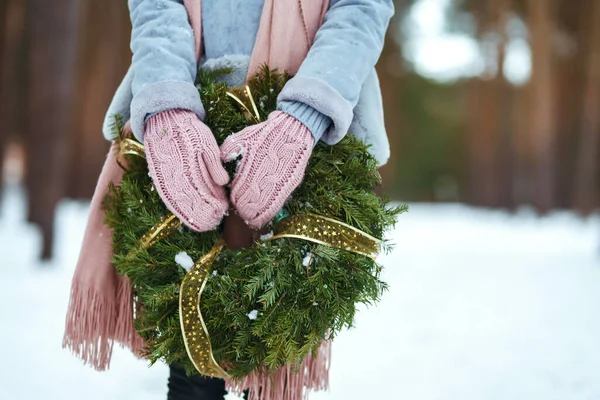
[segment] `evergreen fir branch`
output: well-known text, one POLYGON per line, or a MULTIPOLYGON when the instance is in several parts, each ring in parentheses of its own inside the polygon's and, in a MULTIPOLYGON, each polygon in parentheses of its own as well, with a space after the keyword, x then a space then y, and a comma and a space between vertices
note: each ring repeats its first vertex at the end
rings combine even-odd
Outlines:
POLYGON ((119 114, 116 114, 112 115, 112 122, 110 126, 110 140, 113 141, 120 141, 122 138, 121 134, 122 135, 124 124, 123 117, 119 114))

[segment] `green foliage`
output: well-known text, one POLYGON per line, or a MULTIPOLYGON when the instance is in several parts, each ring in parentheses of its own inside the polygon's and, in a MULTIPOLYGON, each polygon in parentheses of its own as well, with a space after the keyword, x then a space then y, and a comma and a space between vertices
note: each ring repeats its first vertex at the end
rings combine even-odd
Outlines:
MULTIPOLYGON (((387 287, 380 279, 381 267, 370 258, 297 239, 280 239, 270 242, 258 242, 243 251, 224 250, 215 261, 201 301, 201 310, 210 335, 215 358, 233 376, 240 377, 259 367, 278 368, 285 363, 298 364, 309 352, 314 351, 328 334, 333 338, 344 328, 352 325, 357 304, 375 304, 387 287), (254 310, 259 313, 253 321, 247 315, 254 310), (308 256, 311 261, 307 268, 302 261, 308 256)), ((175 255, 184 250, 196 261, 210 249, 222 233, 222 227, 208 233, 196 233, 183 228, 146 250, 139 251, 132 257, 126 257, 141 238, 168 211, 153 188, 144 159, 128 155, 129 168, 119 187, 110 187, 105 203, 107 211, 106 223, 114 229, 113 242, 116 254, 114 261, 119 273, 129 276, 137 293, 136 328, 147 343, 149 360, 181 363, 192 374, 195 370, 187 357, 180 329, 178 311, 179 286, 186 272, 174 262, 175 255)), ((285 205, 290 214, 313 213, 338 219, 379 238, 394 225, 396 218, 407 207, 390 207, 387 199, 376 196, 373 189, 381 183, 375 161, 364 144, 350 136, 334 147, 319 143, 314 150, 304 182, 293 194, 285 205)), ((217 78, 228 71, 208 72, 199 73, 201 95, 207 111, 206 122, 219 141, 251 124, 237 104, 226 95, 229 88, 217 78)), ((262 120, 275 108, 277 95, 289 77, 264 68, 250 83, 262 120)), ((116 130, 120 129, 121 121, 116 121, 116 130)), ((236 166, 228 165, 232 172, 236 166)), ((233 89, 241 97, 239 89, 233 89)))

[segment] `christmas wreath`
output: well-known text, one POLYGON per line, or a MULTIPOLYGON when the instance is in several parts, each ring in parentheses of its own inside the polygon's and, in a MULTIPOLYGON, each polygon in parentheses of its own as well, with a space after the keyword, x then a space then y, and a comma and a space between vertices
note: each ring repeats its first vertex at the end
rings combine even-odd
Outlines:
MULTIPOLYGON (((394 207, 373 191, 381 183, 375 160, 359 140, 349 135, 334 147, 320 143, 315 147, 303 182, 291 196, 283 209, 253 245, 243 250, 228 250, 222 240, 223 226, 211 232, 197 233, 184 228, 169 212, 158 195, 149 176, 141 144, 122 137, 122 121, 117 117, 115 121, 115 138, 121 147, 120 160, 126 170, 119 186, 110 186, 105 200, 106 224, 113 229, 114 263, 119 274, 129 276, 135 291, 135 327, 147 345, 145 356, 153 362, 159 360, 184 366, 190 373, 241 378, 255 371, 273 371, 285 365, 299 365, 305 357, 316 352, 323 340, 332 340, 343 328, 351 326, 359 303, 374 304, 388 287, 380 278, 381 267, 375 260, 375 252, 389 250, 389 243, 379 240, 395 223, 397 215, 406 210, 406 206, 394 207)), ((277 95, 289 77, 284 74, 265 68, 245 87, 230 88, 218 79, 228 71, 199 71, 198 86, 207 111, 205 122, 213 131, 219 144, 230 134, 266 118, 275 109, 277 95)), ((226 166, 231 172, 236 168, 234 162, 226 166)))

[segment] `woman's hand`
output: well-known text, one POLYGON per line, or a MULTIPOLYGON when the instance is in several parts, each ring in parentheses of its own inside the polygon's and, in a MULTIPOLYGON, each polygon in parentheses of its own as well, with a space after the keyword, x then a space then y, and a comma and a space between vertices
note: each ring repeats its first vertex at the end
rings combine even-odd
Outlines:
POLYGON ((221 163, 219 155, 219 148, 211 131, 193 112, 184 110, 170 110, 152 116, 147 122, 144 136, 145 150, 150 173, 158 192, 168 209, 172 212, 189 228, 200 232, 212 230, 219 224, 228 209, 228 203, 223 186, 229 182, 229 177, 221 163))
POLYGON ((250 227, 257 229, 268 223, 283 206, 288 197, 301 182, 305 172, 314 142, 313 136, 307 127, 295 118, 281 111, 271 113, 267 121, 247 128, 227 138, 221 147, 221 156, 224 161, 231 161, 242 155, 231 189, 231 201, 239 214, 250 227))

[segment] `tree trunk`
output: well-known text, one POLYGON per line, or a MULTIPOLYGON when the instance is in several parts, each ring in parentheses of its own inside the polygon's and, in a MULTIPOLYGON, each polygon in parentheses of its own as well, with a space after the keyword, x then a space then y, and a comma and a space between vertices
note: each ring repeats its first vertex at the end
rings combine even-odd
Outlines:
POLYGON ((592 11, 587 14, 591 30, 588 43, 585 79, 585 84, 583 94, 583 106, 576 167, 573 203, 574 207, 584 213, 591 213, 598 204, 597 194, 598 188, 598 154, 600 142, 600 3, 596 1, 591 3, 592 11))
POLYGON ((530 123, 529 96, 529 88, 520 88, 516 91, 512 111, 514 118, 514 123, 513 127, 514 137, 514 164, 513 187, 513 198, 515 204, 531 204, 533 197, 532 172, 532 139, 529 127, 530 123))
POLYGON ((474 78, 469 82, 471 103, 467 114, 470 121, 469 160, 469 193, 466 201, 477 205, 497 207, 509 207, 512 202, 512 172, 511 167, 512 149, 507 121, 509 113, 508 107, 510 92, 510 88, 503 74, 503 68, 507 38, 506 32, 506 19, 510 10, 506 0, 492 2, 488 1, 474 4, 475 10, 474 14, 478 17, 476 35, 480 43, 482 51, 485 55, 489 43, 484 42, 487 33, 492 32, 497 33, 500 39, 496 46, 497 57, 493 59, 486 57, 488 74, 494 73, 493 79, 474 78))
POLYGON ((563 52, 557 55, 554 74, 556 85, 555 97, 556 101, 555 115, 556 129, 557 174, 556 179, 557 208, 569 208, 573 206, 575 183, 577 148, 579 144, 579 135, 581 131, 581 117, 584 104, 582 95, 585 91, 587 62, 588 58, 587 54, 592 28, 590 15, 595 0, 580 0, 574 8, 572 0, 557 0, 558 11, 557 15, 563 35, 569 38, 576 51, 563 52))
POLYGON ((382 54, 376 68, 379 77, 383 100, 385 123, 386 129, 390 143, 391 157, 386 165, 380 169, 381 176, 388 192, 394 192, 393 186, 395 182, 398 156, 397 152, 401 147, 401 96, 400 92, 401 80, 401 76, 403 72, 402 61, 402 53, 396 35, 398 30, 399 18, 395 17, 392 21, 386 37, 382 54))
MULTIPOLYGON (((481 102, 490 97, 486 95, 486 84, 481 77, 475 77, 466 84, 468 97, 466 114, 468 125, 467 145, 468 149, 468 189, 463 198, 467 203, 475 205, 483 205, 487 203, 489 189, 486 185, 490 178, 488 168, 484 168, 488 158, 489 127, 493 124, 488 124, 486 116, 488 115, 490 106, 481 102)), ((476 26, 475 37, 480 43, 487 26, 487 11, 486 2, 471 3, 476 26)))
POLYGON ((553 36, 553 0, 528 0, 529 21, 532 52, 532 74, 530 86, 531 91, 530 104, 530 129, 535 157, 535 163, 533 173, 534 180, 533 203, 542 212, 547 212, 556 205, 555 179, 556 175, 556 141, 554 113, 553 56, 551 40, 553 36))
MULTIPOLYGON (((6 16, 7 6, 7 0, 0 0, 0 78, 4 69, 4 62, 5 58, 4 49, 7 36, 6 28, 7 24, 6 16)), ((0 197, 2 194, 3 178, 4 174, 3 167, 4 164, 3 160, 5 155, 6 147, 8 140, 8 134, 4 129, 0 128, 0 197)), ((0 79, 0 93, 2 93, 2 79, 0 79)))
POLYGON ((25 35, 26 18, 25 17, 26 5, 24 0, 2 1, 3 14, 0 26, 1 33, 0 54, 0 141, 5 141, 14 136, 23 133, 24 128, 25 92, 23 88, 26 76, 25 71, 26 54, 25 35))
MULTIPOLYGON (((1 165, 9 142, 22 133, 24 129, 25 101, 25 92, 23 88, 25 77, 25 0, 2 0, 2 14, 0 22, 0 42, 0 161, 1 165)), ((0 165, 0 177, 4 176, 0 165)))
POLYGON ((511 122, 513 118, 511 106, 514 95, 514 87, 507 81, 503 70, 506 57, 506 50, 508 42, 507 25, 511 10, 508 0, 500 0, 495 2, 494 10, 497 23, 497 29, 500 39, 497 48, 497 74, 493 81, 495 98, 497 96, 497 113, 500 117, 497 121, 497 144, 495 168, 496 190, 495 189, 496 202, 499 206, 511 209, 515 207, 513 182, 514 170, 514 135, 511 122))
MULTIPOLYGON (((8 5, 8 0, 0 0, 0 77, 4 67, 5 57, 4 50, 7 39, 7 23, 8 21, 6 17, 8 5)), ((2 131, 0 131, 0 139, 4 136, 2 131)), ((1 89, 2 82, 0 79, 0 93, 1 89)))
POLYGON ((26 170, 29 199, 29 220, 39 225, 43 234, 42 258, 49 259, 52 254, 52 249, 55 208, 64 193, 66 177, 66 163, 69 157, 67 144, 69 124, 68 115, 72 105, 72 90, 76 68, 75 64, 78 30, 80 0, 29 0, 27 10, 28 16, 27 25, 29 38, 28 69, 28 95, 26 148, 28 153, 26 170))
POLYGON ((470 104, 468 114, 470 121, 469 133, 470 137, 468 142, 469 148, 469 191, 466 201, 472 204, 480 206, 497 206, 497 202, 496 155, 496 148, 498 124, 498 114, 497 100, 494 94, 494 85, 489 81, 476 77, 469 82, 470 104))
POLYGON ((107 2, 103 0, 87 0, 82 14, 85 22, 79 49, 80 66, 76 80, 77 84, 73 95, 77 102, 74 106, 71 118, 73 125, 70 138, 71 154, 67 169, 69 179, 65 194, 72 198, 90 198, 92 194, 110 144, 102 137, 101 128, 105 113, 116 89, 131 62, 131 53, 129 49, 130 25, 128 11, 124 2, 107 2))

